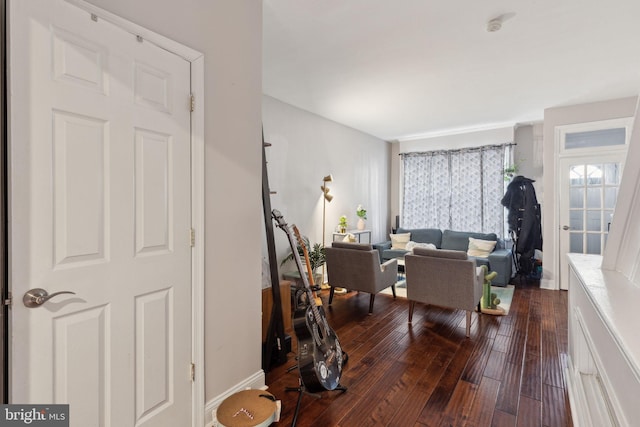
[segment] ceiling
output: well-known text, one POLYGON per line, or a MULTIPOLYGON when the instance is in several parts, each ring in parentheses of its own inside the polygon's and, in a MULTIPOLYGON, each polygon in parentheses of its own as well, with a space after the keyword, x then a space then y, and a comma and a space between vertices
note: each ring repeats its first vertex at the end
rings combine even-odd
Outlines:
POLYGON ((444 0, 263 0, 263 93, 282 101, 388 141, 403 140, 540 121, 546 108, 638 95, 640 88, 640 1, 636 0, 444 0), (500 31, 487 32, 487 21, 505 14, 500 31))

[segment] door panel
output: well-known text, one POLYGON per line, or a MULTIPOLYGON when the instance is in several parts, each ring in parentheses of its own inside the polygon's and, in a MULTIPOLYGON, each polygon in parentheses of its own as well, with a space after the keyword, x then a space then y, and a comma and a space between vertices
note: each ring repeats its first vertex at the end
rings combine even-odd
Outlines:
POLYGON ((107 156, 107 124, 104 120, 60 111, 53 111, 53 186, 54 228, 56 232, 54 238, 54 258, 56 267, 99 262, 104 262, 107 251, 105 247, 106 241, 106 210, 107 156))
POLYGON ((137 337, 136 344, 136 377, 135 381, 136 401, 136 416, 138 420, 152 419, 156 413, 160 412, 172 404, 174 398, 173 373, 173 362, 172 343, 174 339, 174 333, 171 322, 171 317, 174 312, 173 305, 173 289, 162 289, 145 295, 137 296, 135 300, 136 310, 135 328, 137 337))
POLYGON ((15 403, 70 403, 71 426, 170 426, 191 424, 191 257, 190 232, 191 225, 190 114, 188 104, 190 89, 190 63, 62 0, 11 0, 12 72, 12 97, 11 150, 11 284, 15 302, 12 307, 11 400, 15 403), (76 295, 60 295, 35 308, 24 307, 20 297, 30 288, 43 288, 50 293, 63 290, 73 291, 76 295))
POLYGON ((101 306, 82 311, 78 311, 53 319, 53 351, 55 387, 54 394, 56 401, 60 403, 82 402, 82 407, 73 406, 73 425, 92 425, 107 426, 109 413, 105 409, 109 407, 110 398, 109 373, 110 360, 108 356, 111 352, 110 331, 110 313, 109 306, 101 306), (82 380, 80 381, 74 374, 78 367, 82 367, 82 380))
POLYGON ((172 153, 172 139, 170 135, 157 133, 149 130, 135 129, 135 153, 136 225, 135 233, 136 239, 136 256, 145 256, 171 253, 173 249, 173 239, 171 223, 174 194, 172 188, 168 188, 165 183, 170 182, 172 177, 168 166, 173 162, 172 153))
POLYGON ((561 195, 569 195, 560 199, 560 259, 561 289, 568 289, 568 262, 566 258, 566 253, 577 253, 601 255, 605 247, 610 224, 613 217, 622 170, 622 154, 604 154, 599 156, 566 158, 561 159, 560 163, 561 177, 561 195))

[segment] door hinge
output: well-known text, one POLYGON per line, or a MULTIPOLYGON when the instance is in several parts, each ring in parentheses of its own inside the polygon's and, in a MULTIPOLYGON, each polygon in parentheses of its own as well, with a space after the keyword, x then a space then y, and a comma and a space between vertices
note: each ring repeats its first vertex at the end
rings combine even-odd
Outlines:
POLYGON ((195 363, 191 363, 190 369, 190 373, 191 381, 194 382, 195 382, 195 363))
POLYGON ((190 246, 193 247, 195 246, 195 229, 191 228, 190 231, 190 246))
POLYGON ((195 96, 192 94, 190 94, 190 112, 194 112, 195 110, 195 96))
POLYGON ((8 296, 3 302, 5 306, 11 306, 12 304, 12 295, 10 291, 8 294, 8 296))

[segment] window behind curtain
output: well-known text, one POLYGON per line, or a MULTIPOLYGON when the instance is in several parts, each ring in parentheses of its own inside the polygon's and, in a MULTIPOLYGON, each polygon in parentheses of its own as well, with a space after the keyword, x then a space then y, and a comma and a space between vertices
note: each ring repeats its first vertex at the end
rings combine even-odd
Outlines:
POLYGON ((504 237, 504 208, 500 202, 504 194, 504 169, 510 158, 512 143, 459 150, 439 151, 401 154, 403 163, 402 228, 432 228, 489 233, 496 233, 500 239, 504 237))

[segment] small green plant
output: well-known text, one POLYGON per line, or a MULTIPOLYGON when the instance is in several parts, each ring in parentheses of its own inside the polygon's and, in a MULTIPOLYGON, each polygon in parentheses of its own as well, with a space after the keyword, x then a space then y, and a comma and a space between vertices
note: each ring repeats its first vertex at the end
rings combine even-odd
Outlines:
POLYGON ((367 213, 366 209, 363 208, 362 205, 359 204, 357 207, 356 212, 357 216, 362 219, 365 220, 367 219, 367 213))
MULTIPOLYGON (((312 271, 314 271, 318 268, 325 264, 326 260, 325 249, 321 244, 315 243, 311 248, 309 240, 306 236, 301 236, 308 253, 312 271)), ((283 266, 287 262, 294 259, 294 255, 291 251, 285 258, 283 258, 280 265, 283 266)), ((298 253, 304 266, 305 261, 304 258, 304 251, 302 247, 298 243, 297 247, 298 253)))
POLYGON ((504 179, 506 181, 510 181, 518 172, 518 166, 517 164, 513 164, 508 166, 503 169, 504 179))
POLYGON ((339 219, 339 226, 342 232, 343 232, 346 230, 347 226, 347 219, 346 215, 342 215, 339 219))

